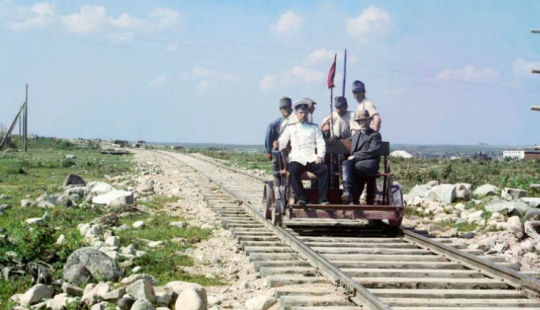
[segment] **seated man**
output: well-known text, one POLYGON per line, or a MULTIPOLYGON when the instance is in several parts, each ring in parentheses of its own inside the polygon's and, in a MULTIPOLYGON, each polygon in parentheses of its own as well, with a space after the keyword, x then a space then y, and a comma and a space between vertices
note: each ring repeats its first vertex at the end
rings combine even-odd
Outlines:
MULTIPOLYGON (((351 137, 351 128, 358 125, 354 122, 355 117, 354 112, 348 110, 347 98, 338 95, 334 100, 334 105, 337 110, 328 116, 322 121, 320 126, 324 136, 328 136, 330 145, 334 145, 337 139, 346 139, 351 137)), ((327 154, 326 162, 329 163, 331 172, 342 171, 341 164, 346 158, 346 154, 327 154)), ((331 178, 330 188, 335 189, 339 188, 339 178, 331 178)))
POLYGON ((367 110, 360 110, 355 119, 358 124, 359 128, 351 138, 351 155, 342 163, 343 187, 344 192, 342 197, 343 203, 349 204, 352 198, 354 203, 359 204, 359 197, 367 182, 366 195, 366 204, 374 204, 376 192, 376 180, 373 176, 378 174, 380 162, 381 134, 373 130, 370 126, 372 118, 367 110), (357 189, 353 194, 352 189, 357 189), (358 188, 353 188, 355 184, 358 188))
POLYGON ((306 197, 301 177, 306 170, 315 174, 318 179, 319 204, 328 204, 328 169, 323 160, 326 152, 326 146, 320 128, 315 124, 307 122, 309 105, 303 100, 298 100, 293 104, 298 122, 287 125, 284 129, 278 141, 274 141, 274 147, 280 150, 284 150, 290 142, 291 149, 288 159, 288 167, 290 174, 290 184, 297 197, 297 203, 302 206, 306 206, 306 197))
POLYGON ((330 132, 332 133, 328 136, 333 140, 350 138, 351 134, 351 126, 357 125, 354 122, 354 112, 348 110, 348 106, 346 98, 341 96, 337 96, 334 101, 334 105, 337 110, 325 118, 321 123, 321 130, 323 133, 330 132))
POLYGON ((292 103, 290 97, 282 97, 279 102, 279 109, 281 116, 276 119, 268 125, 265 142, 265 147, 267 152, 268 158, 272 160, 272 167, 274 179, 274 182, 278 187, 281 183, 281 179, 280 172, 283 160, 279 153, 273 151, 273 142, 277 140, 281 133, 281 124, 286 121, 291 116, 292 110, 292 103))

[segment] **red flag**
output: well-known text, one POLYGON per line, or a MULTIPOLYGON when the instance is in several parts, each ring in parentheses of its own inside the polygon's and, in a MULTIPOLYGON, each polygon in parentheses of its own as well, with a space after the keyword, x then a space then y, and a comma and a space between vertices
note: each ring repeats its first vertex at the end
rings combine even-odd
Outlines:
POLYGON ((337 54, 335 54, 334 61, 330 69, 328 76, 328 81, 327 79, 328 87, 329 89, 335 87, 334 82, 335 73, 336 69, 336 60, 337 54))

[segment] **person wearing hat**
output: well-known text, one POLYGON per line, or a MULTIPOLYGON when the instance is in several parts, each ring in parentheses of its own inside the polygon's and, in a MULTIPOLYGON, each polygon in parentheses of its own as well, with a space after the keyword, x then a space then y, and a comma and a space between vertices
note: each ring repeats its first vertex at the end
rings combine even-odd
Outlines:
POLYGON ((274 142, 274 148, 280 150, 284 150, 290 142, 291 150, 288 157, 288 169, 290 173, 290 184, 296 195, 298 204, 302 206, 306 206, 306 196, 302 182, 301 176, 306 170, 316 175, 318 180, 319 203, 324 204, 328 204, 328 168, 324 162, 324 158, 326 153, 326 145, 321 131, 318 125, 307 121, 307 117, 309 112, 309 104, 304 98, 295 102, 293 105, 298 122, 287 125, 278 140, 274 142))
MULTIPOLYGON (((378 111, 375 105, 367 98, 365 96, 366 91, 364 83, 358 80, 355 80, 352 85, 352 89, 353 95, 358 104, 355 115, 358 115, 362 110, 367 110, 372 118, 370 125, 371 128, 376 131, 380 131, 381 124, 382 120, 381 119, 378 111)), ((359 129, 356 124, 352 129, 353 133, 359 129)))
MULTIPOLYGON (((315 107, 316 103, 315 101, 309 98, 303 98, 294 102, 297 103, 304 103, 308 105, 307 123, 308 122, 312 122, 313 116, 313 112, 315 111, 315 107)), ((293 114, 285 120, 281 125, 281 131, 283 131, 285 127, 289 124, 292 124, 298 122, 298 118, 297 120, 296 114, 293 114)))
POLYGON ((381 134, 369 127, 374 117, 370 115, 368 110, 360 110, 357 114, 355 120, 358 125, 359 130, 355 132, 351 138, 351 155, 342 164, 342 171, 343 193, 342 197, 343 203, 348 203, 352 202, 358 205, 360 195, 363 191, 366 184, 366 204, 374 204, 376 192, 376 179, 373 177, 378 174, 380 162, 381 134))
POLYGON ((330 127, 333 126, 331 131, 332 135, 330 138, 333 143, 337 139, 345 139, 351 137, 351 127, 355 125, 354 120, 354 112, 347 110, 348 106, 346 98, 341 96, 337 96, 334 100, 334 105, 336 109, 332 114, 328 116, 322 121, 320 126, 323 134, 330 131, 330 127))
MULTIPOLYGON (((329 137, 329 144, 334 145, 338 139, 348 139, 351 135, 351 128, 355 125, 354 118, 354 112, 348 110, 348 106, 346 98, 338 95, 334 100, 334 105, 336 110, 322 121, 320 126, 324 136, 329 137)), ((326 162, 331 163, 332 171, 341 171, 341 164, 345 158, 346 154, 336 154, 336 156, 327 156, 326 162)), ((331 178, 331 188, 339 188, 339 180, 335 178, 331 178)))
POLYGON ((309 122, 313 122, 313 114, 315 110, 315 107, 317 103, 313 100, 309 98, 304 98, 306 99, 310 101, 312 101, 311 102, 308 109, 308 115, 307 119, 309 122))
POLYGON ((272 160, 272 166, 274 178, 275 181, 279 182, 280 178, 279 179, 280 161, 282 160, 279 152, 273 151, 273 145, 274 141, 277 141, 281 133, 281 127, 282 123, 288 119, 291 115, 292 111, 292 100, 288 97, 282 97, 279 101, 279 109, 281 116, 276 119, 269 124, 266 131, 265 148, 269 159, 272 160))

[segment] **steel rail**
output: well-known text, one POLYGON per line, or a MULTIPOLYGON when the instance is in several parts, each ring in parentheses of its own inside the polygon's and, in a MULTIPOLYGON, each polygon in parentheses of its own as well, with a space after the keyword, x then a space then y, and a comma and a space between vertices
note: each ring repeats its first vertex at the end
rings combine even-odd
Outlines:
MULTIPOLYGON (((312 266, 316 268, 335 285, 345 288, 353 296, 350 296, 351 301, 360 306, 366 307, 366 309, 375 310, 391 310, 391 308, 364 287, 342 272, 341 270, 301 241, 282 227, 276 226, 267 221, 262 212, 248 201, 228 188, 219 180, 211 176, 197 168, 184 162, 185 164, 203 175, 215 184, 219 185, 222 189, 237 201, 241 202, 253 216, 254 216, 265 226, 271 230, 309 262, 312 266)), ((194 156, 186 154, 182 154, 217 165, 236 172, 240 172, 255 179, 261 179, 244 172, 194 156)))
POLYGON ((200 157, 191 155, 192 154, 184 154, 182 155, 187 155, 201 160, 218 166, 227 169, 231 170, 235 172, 240 173, 258 180, 264 183, 268 180, 267 179, 262 177, 252 175, 242 170, 232 167, 230 167, 215 161, 200 157))
POLYGON ((540 291, 540 281, 524 274, 519 273, 506 267, 500 266, 478 257, 462 251, 460 251, 447 245, 406 230, 402 230, 404 235, 404 240, 417 244, 425 248, 434 253, 456 260, 469 268, 478 270, 490 277, 495 278, 499 278, 518 288, 533 290, 537 295, 540 291))
MULTIPOLYGON (((214 183, 219 186, 229 195, 237 201, 242 203, 245 208, 265 226, 272 231, 295 250, 323 275, 331 281, 334 285, 342 287, 350 294, 350 300, 360 306, 375 310, 391 308, 363 286, 357 283, 330 262, 283 228, 270 223, 259 209, 229 188, 221 181, 211 176, 197 168, 184 162, 188 166, 200 173, 214 183)), ((540 290, 540 281, 534 278, 495 264, 468 253, 461 251, 449 246, 409 231, 401 229, 405 241, 426 249, 431 252, 459 263, 468 268, 482 272, 486 276, 504 281, 509 285, 520 289, 530 297, 538 298, 540 290)), ((265 179, 252 175, 241 170, 223 165, 210 160, 186 154, 182 154, 247 176, 260 181, 267 181, 265 179)))

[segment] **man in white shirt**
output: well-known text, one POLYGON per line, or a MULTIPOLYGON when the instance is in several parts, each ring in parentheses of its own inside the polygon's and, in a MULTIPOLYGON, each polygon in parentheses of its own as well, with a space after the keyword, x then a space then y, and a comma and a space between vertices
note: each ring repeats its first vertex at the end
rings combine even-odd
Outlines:
MULTIPOLYGON (((336 109, 333 113, 325 118, 321 123, 321 130, 325 136, 329 137, 329 144, 334 145, 338 139, 346 139, 352 136, 351 129, 352 128, 357 125, 355 121, 355 112, 348 110, 347 98, 338 95, 334 100, 334 105, 336 109), (331 134, 326 135, 329 131, 331 134)), ((341 164, 347 157, 343 154, 335 154, 332 156, 327 156, 326 162, 331 164, 330 172, 337 171, 341 171, 341 164)), ((331 178, 330 188, 339 188, 339 179, 335 178, 331 178)))
MULTIPOLYGON (((356 118, 365 110, 369 111, 369 115, 373 117, 370 126, 374 131, 380 131, 381 123, 382 121, 379 115, 379 113, 376 107, 369 99, 365 97, 366 91, 364 83, 358 80, 353 82, 352 89, 353 95, 358 104, 355 115, 356 118)), ((353 132, 360 130, 358 125, 354 124, 352 128, 353 132)))
POLYGON ((353 111, 348 111, 348 106, 346 98, 341 96, 337 96, 334 100, 334 105, 337 110, 327 117, 322 121, 320 126, 323 133, 329 131, 332 125, 332 129, 330 138, 335 137, 335 139, 345 139, 351 137, 351 127, 356 125, 353 111))
MULTIPOLYGON (((298 104, 304 103, 308 105, 308 108, 306 121, 308 122, 312 122, 313 117, 313 113, 315 109, 316 102, 309 98, 303 98, 294 102, 298 104)), ((298 118, 297 118, 296 114, 292 114, 284 120, 281 124, 281 132, 283 132, 284 128, 289 124, 293 124, 298 122, 298 118)))
POLYGON ((280 150, 284 150, 290 142, 291 149, 288 159, 289 163, 288 168, 290 175, 290 184, 297 197, 297 205, 306 206, 306 196, 302 182, 301 177, 306 170, 316 175, 318 179, 319 204, 328 204, 328 167, 324 164, 324 159, 326 152, 326 145, 320 129, 317 124, 307 122, 307 118, 309 111, 309 104, 303 99, 294 102, 295 115, 299 122, 287 124, 278 141, 274 142, 274 147, 280 150))

